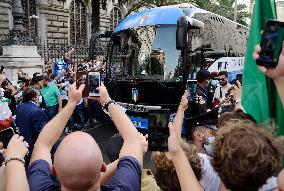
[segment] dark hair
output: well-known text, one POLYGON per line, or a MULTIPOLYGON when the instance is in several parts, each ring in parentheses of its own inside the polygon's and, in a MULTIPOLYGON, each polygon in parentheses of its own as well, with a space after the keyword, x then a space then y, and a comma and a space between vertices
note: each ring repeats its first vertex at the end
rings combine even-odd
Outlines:
POLYGON ((212 79, 212 76, 210 72, 206 70, 202 69, 200 70, 196 73, 196 76, 197 82, 201 83, 203 80, 208 79, 212 79))
POLYGON ((279 170, 283 151, 283 142, 281 138, 278 138, 271 133, 267 132, 264 128, 262 128, 248 120, 234 120, 236 121, 227 122, 224 128, 222 128, 217 132, 215 141, 213 145, 212 165, 214 169, 220 177, 226 188, 232 191, 256 191, 266 183, 267 179, 279 170))
POLYGON ((23 103, 31 101, 33 101, 31 100, 37 96, 37 91, 31 88, 28 88, 24 90, 23 95, 23 103))
POLYGON ((228 78, 228 72, 226 71, 221 71, 218 73, 218 77, 219 76, 225 75, 226 78, 228 78))
POLYGON ((33 75, 33 77, 40 75, 40 72, 35 72, 33 75))
POLYGON ((5 89, 5 85, 6 86, 9 84, 7 80, 4 80, 1 85, 1 88, 5 89))

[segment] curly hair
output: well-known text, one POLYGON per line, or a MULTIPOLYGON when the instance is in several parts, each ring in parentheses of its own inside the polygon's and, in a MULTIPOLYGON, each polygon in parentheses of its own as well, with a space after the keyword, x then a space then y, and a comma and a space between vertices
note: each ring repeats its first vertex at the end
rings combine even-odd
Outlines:
MULTIPOLYGON (((173 164, 172 161, 168 160, 164 153, 158 152, 156 152, 152 154, 152 163, 154 167, 154 175, 158 185, 164 191, 179 191, 181 190, 178 178, 173 164)), ((197 151, 194 145, 186 143, 187 142, 183 142, 182 141, 181 146, 185 153, 190 163, 194 173, 197 179, 200 180, 202 175, 202 169, 199 157, 197 153, 197 151)))
POLYGON ((221 128, 226 125, 224 124, 229 121, 230 122, 232 122, 234 120, 249 120, 253 122, 254 123, 256 123, 255 119, 250 115, 246 113, 243 112, 243 110, 239 109, 236 110, 231 112, 225 112, 221 114, 217 121, 217 127, 220 128, 221 128))
POLYGON ((225 123, 225 128, 222 128, 217 132, 213 148, 212 166, 218 174, 226 187, 232 191, 257 191, 260 187, 266 183, 267 179, 279 170, 283 149, 282 138, 276 138, 273 134, 268 132, 261 128, 256 124, 249 120, 235 120, 230 122, 225 123))

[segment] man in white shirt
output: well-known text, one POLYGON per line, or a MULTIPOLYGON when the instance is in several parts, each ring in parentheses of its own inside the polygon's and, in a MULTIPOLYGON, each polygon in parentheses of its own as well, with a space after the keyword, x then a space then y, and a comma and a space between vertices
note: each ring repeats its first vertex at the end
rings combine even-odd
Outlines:
POLYGON ((221 71, 218 73, 218 77, 219 85, 215 90, 214 96, 214 100, 213 101, 219 100, 218 101, 221 103, 226 97, 226 95, 228 91, 231 86, 232 85, 228 83, 228 72, 226 71, 221 71))

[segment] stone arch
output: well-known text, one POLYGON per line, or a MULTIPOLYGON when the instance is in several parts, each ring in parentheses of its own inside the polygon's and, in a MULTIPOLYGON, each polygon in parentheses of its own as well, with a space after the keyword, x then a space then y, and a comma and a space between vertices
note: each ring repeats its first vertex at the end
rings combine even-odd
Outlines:
POLYGON ((109 14, 110 19, 109 30, 114 30, 114 29, 118 24, 120 22, 124 19, 124 14, 123 10, 119 7, 120 6, 114 5, 111 10, 109 14))

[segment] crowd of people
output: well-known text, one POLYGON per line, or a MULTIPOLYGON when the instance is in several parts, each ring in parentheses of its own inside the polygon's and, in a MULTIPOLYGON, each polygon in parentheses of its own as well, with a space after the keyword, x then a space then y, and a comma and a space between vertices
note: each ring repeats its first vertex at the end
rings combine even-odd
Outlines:
MULTIPOLYGON (((4 164, 0 168, 0 190, 17 191, 52 191, 56 190, 69 191, 96 191, 100 190, 151 191, 197 191, 201 190, 210 191, 269 191, 284 190, 284 170, 280 171, 284 148, 283 139, 276 136, 273 127, 265 128, 256 123, 254 119, 243 111, 241 104, 241 93, 242 87, 240 82, 228 84, 228 74, 224 71, 217 74, 220 86, 216 88, 211 99, 203 93, 209 74, 205 71, 201 71, 197 77, 199 109, 208 112, 207 102, 211 102, 214 108, 223 108, 229 105, 234 107, 226 112, 221 112, 218 118, 217 125, 207 124, 200 124, 193 126, 187 138, 182 137, 182 128, 186 112, 192 103, 189 98, 189 92, 185 90, 173 121, 168 124, 170 135, 168 139, 168 152, 153 152, 151 158, 153 169, 145 169, 143 163, 144 156, 148 149, 148 135, 141 134, 135 127, 123 109, 110 97, 104 83, 99 86, 99 97, 81 98, 85 84, 76 87, 74 68, 70 67, 59 75, 55 77, 47 73, 35 73, 31 78, 21 71, 18 72, 19 78, 18 84, 14 84, 6 79, 4 75, 0 75, 1 90, 0 95, 2 114, 0 120, 0 128, 4 129, 12 125, 18 133, 13 136, 6 149, 0 144, 4 164), (88 122, 90 127, 94 126, 94 117, 98 120, 113 122, 119 133, 108 140, 108 147, 105 151, 112 163, 106 164, 103 159, 102 152, 95 139, 84 131, 86 123, 84 112, 88 113, 88 122), (64 132, 69 132, 58 145, 56 143, 64 132), (84 111, 84 105, 88 103, 88 111, 84 111), (102 108, 107 111, 109 115, 103 113, 102 108), (75 126, 76 120, 78 124, 76 132, 75 126)), ((277 67, 272 69, 263 67, 258 68, 274 81, 284 107, 284 43, 277 67)), ((87 62, 78 66, 77 70, 99 70, 104 67, 102 60, 98 57, 95 63, 87 62)), ((260 49, 257 45, 253 58, 258 59, 260 49)), ((105 123, 102 128, 107 128, 105 123)))

